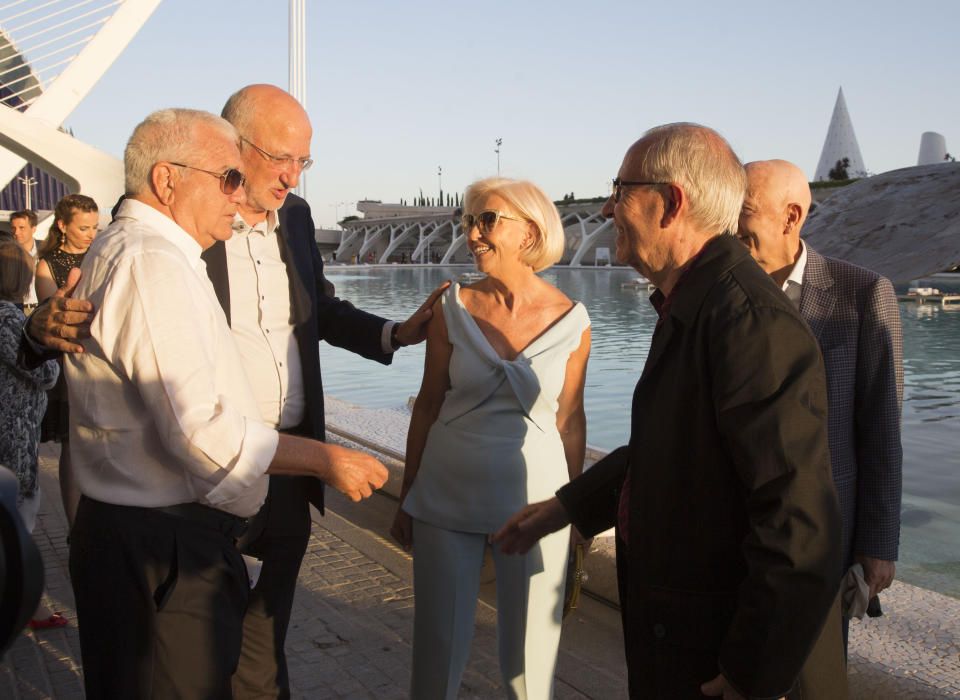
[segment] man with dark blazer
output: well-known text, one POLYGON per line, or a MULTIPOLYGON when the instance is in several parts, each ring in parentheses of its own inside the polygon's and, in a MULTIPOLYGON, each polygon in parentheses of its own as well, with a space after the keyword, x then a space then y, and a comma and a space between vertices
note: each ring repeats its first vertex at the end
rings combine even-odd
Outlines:
MULTIPOLYGON (((899 544, 902 464, 901 429, 900 421, 903 385, 901 320, 895 292, 889 280, 873 272, 840 260, 824 257, 800 240, 800 233, 812 200, 806 177, 796 165, 780 160, 753 162, 747 165, 748 187, 737 233, 760 265, 797 305, 821 346, 826 370, 829 411, 829 440, 833 478, 839 497, 842 519, 844 572, 854 563, 861 563, 871 597, 890 586, 894 577, 899 544)), ((843 621, 846 640, 847 620, 843 621)))
MULTIPOLYGON (((286 432, 324 440, 324 409, 318 346, 320 340, 388 365, 393 351, 401 346, 422 341, 435 294, 409 319, 400 325, 365 312, 329 294, 330 287, 323 275, 323 265, 315 241, 315 228, 307 202, 289 193, 312 162, 310 155, 312 129, 306 112, 291 95, 272 85, 249 85, 230 97, 221 113, 240 133, 246 196, 234 221, 234 236, 204 252, 207 271, 225 312, 266 423, 286 432)), ((323 483, 313 478, 271 477, 267 500, 240 546, 243 552, 262 563, 245 618, 243 648, 233 687, 236 698, 290 697, 284 646, 299 569, 311 531, 310 503, 323 512, 323 483)))
POLYGON ((821 698, 846 698, 839 625, 824 625, 829 614, 837 616, 836 593, 840 567, 839 512, 831 480, 826 425, 826 389, 822 363, 815 339, 795 308, 729 232, 735 231, 745 188, 744 170, 727 143, 714 131, 689 123, 655 127, 628 150, 603 213, 617 224, 617 258, 644 274, 658 288, 651 298, 659 317, 648 357, 633 397, 630 441, 559 491, 556 498, 521 509, 493 539, 506 551, 525 551, 541 536, 571 522, 586 536, 616 525, 618 577, 631 698, 777 698, 790 694, 821 698), (804 665, 816 664, 821 683, 816 690, 797 684, 804 665))

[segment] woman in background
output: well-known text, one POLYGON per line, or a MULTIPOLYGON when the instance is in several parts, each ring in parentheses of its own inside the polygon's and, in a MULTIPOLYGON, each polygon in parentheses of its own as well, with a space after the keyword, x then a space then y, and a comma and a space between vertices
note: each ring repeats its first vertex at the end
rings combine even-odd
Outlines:
MULTIPOLYGON (((37 299, 42 302, 51 296, 66 283, 69 271, 75 267, 79 267, 98 230, 99 213, 96 202, 90 197, 78 193, 64 196, 57 204, 55 210, 55 218, 47 237, 38 250, 39 261, 36 274, 37 299)), ((61 495, 68 524, 72 526, 79 497, 70 472, 68 443, 69 417, 66 385, 62 375, 55 387, 49 392, 47 410, 41 425, 41 442, 54 441, 62 443, 59 464, 61 495)))
MULTIPOLYGON (((566 242, 556 207, 534 184, 492 177, 472 184, 465 193, 462 227, 479 271, 488 277, 466 287, 454 283, 442 298, 429 324, 424 375, 409 427, 401 502, 392 531, 402 546, 413 549, 415 612, 411 697, 424 700, 456 697, 469 654, 486 542, 519 507, 552 496, 557 489, 582 471, 585 450, 584 381, 590 346, 589 319, 585 308, 536 275, 560 259, 566 242)), ((498 642, 501 671, 508 698, 551 699, 558 646, 570 535, 566 529, 547 537, 525 556, 506 556, 493 547, 497 581, 498 642)))
MULTIPOLYGON (((56 360, 47 360, 34 369, 26 370, 18 365, 17 358, 26 317, 19 305, 33 281, 33 260, 14 239, 0 241, 0 464, 14 472, 19 482, 17 508, 27 530, 32 533, 35 527, 40 503, 38 476, 38 448, 40 433, 40 422, 47 400, 45 391, 53 387, 59 374, 59 367, 56 360)), ((67 619, 58 613, 52 611, 41 601, 29 624, 34 629, 61 627, 67 624, 67 619)))

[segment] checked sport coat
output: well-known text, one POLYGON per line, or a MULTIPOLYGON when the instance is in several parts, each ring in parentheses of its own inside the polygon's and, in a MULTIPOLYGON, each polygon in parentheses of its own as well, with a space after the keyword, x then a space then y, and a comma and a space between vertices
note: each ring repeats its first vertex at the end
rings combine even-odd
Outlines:
POLYGON ((799 310, 818 340, 824 358, 828 395, 828 437, 834 481, 841 507, 845 567, 849 566, 855 553, 890 561, 897 560, 900 522, 902 454, 900 425, 903 388, 901 321, 896 296, 891 282, 874 272, 837 259, 824 257, 807 245, 807 262, 803 277, 799 310))

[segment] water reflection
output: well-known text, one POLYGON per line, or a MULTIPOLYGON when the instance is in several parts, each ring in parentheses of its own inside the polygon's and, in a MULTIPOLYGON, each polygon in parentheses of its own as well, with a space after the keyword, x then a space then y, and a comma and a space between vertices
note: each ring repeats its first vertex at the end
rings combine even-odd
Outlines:
MULTIPOLYGON (((960 351, 960 309, 912 303, 900 304, 904 333, 904 361, 905 383, 903 421, 904 467, 904 498, 901 555, 898 572, 901 578, 960 598, 960 463, 960 351)), ((638 276, 630 270, 581 270, 553 269, 544 273, 545 278, 585 304, 593 322, 593 342, 585 393, 589 443, 610 449, 627 441, 632 392, 648 352, 656 316, 643 289, 623 288, 623 284, 638 276)), ((396 408, 417 392, 422 371, 423 347, 408 348, 397 354, 393 367, 386 368, 335 348, 321 345, 325 390, 332 395, 361 405, 396 408)), ((404 319, 444 279, 455 278, 470 267, 395 268, 330 267, 329 274, 340 296, 351 300, 360 308, 389 318, 404 319)), ((960 283, 940 279, 922 284, 960 293, 960 283)))

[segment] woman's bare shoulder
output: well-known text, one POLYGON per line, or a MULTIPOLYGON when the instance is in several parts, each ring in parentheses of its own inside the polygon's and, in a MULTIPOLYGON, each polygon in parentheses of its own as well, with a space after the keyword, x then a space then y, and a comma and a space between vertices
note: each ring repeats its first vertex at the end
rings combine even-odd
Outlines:
POLYGON ((555 286, 546 281, 541 279, 541 290, 540 292, 543 306, 548 307, 555 307, 564 311, 570 310, 576 303, 568 297, 565 293, 555 286))

